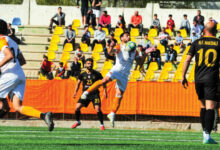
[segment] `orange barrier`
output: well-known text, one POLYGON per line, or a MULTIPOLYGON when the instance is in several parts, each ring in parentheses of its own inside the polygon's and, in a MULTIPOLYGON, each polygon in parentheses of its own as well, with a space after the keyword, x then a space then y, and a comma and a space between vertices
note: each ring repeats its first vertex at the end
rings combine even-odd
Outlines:
MULTIPOLYGON (((200 103, 197 99, 197 96, 194 87, 194 83, 189 84, 189 88, 187 90, 181 87, 181 83, 167 82, 149 82, 142 81, 138 82, 129 82, 128 86, 123 98, 118 114, 137 114, 156 115, 179 116, 199 116, 200 107, 200 103)), ((74 113, 74 109, 77 102, 81 94, 81 89, 78 94, 76 99, 73 99, 73 94, 76 82, 71 80, 54 80, 50 81, 46 80, 27 80, 25 95, 23 104, 26 105, 32 106, 44 112, 49 111, 56 113, 74 113)), ((102 101, 102 110, 105 115, 111 111, 112 102, 115 95, 115 82, 113 82, 108 84, 108 99, 105 99, 103 95, 103 89, 101 88, 100 94, 102 101)), ((93 108, 92 103, 87 108, 83 108, 82 111, 83 114, 96 114, 93 108)))

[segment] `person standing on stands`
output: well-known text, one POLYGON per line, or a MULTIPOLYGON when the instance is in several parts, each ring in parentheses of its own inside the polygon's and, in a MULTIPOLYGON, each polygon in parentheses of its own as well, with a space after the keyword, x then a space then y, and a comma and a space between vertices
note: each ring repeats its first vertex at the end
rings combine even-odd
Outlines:
POLYGON ((96 24, 99 24, 100 14, 101 16, 101 10, 102 0, 93 0, 92 3, 92 7, 94 15, 95 13, 96 19, 96 24))
MULTIPOLYGON (((83 27, 86 23, 86 17, 88 12, 89 6, 89 1, 91 5, 92 4, 92 0, 81 0, 81 9, 82 21, 82 23, 83 27)), ((77 0, 77 8, 79 8, 79 2, 80 0, 77 0)))

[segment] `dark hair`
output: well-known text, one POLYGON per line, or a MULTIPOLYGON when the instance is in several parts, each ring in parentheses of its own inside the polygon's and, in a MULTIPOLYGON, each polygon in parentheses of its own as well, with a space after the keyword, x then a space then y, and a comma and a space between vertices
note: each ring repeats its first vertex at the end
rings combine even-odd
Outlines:
POLYGON ((44 55, 43 54, 43 58, 49 59, 48 58, 48 56, 44 55))
POLYGON ((88 58, 85 60, 85 64, 87 61, 91 61, 93 64, 93 59, 92 58, 88 58))
POLYGON ((72 27, 71 23, 70 25, 67 26, 69 27, 73 28, 72 27))
POLYGON ((154 16, 157 16, 157 14, 154 14, 154 16))
POLYGON ((144 47, 142 45, 138 44, 138 47, 144 47))
POLYGON ((174 47, 174 45, 172 44, 170 44, 170 47, 174 47))
POLYGON ((90 26, 86 25, 85 24, 84 29, 90 26))
POLYGON ((63 66, 63 62, 58 63, 63 66))
POLYGON ((8 30, 7 24, 4 20, 0 19, 0 34, 6 35, 8 30))
POLYGON ((125 32, 120 35, 120 40, 124 35, 125 34, 131 35, 130 34, 129 32, 125 32))
POLYGON ((102 12, 106 13, 104 14, 107 14, 107 11, 106 10, 102 12))
POLYGON ((187 17, 187 15, 185 14, 182 16, 187 17))
POLYGON ((78 48, 81 49, 81 48, 82 47, 78 46, 75 48, 78 49, 78 48))
POLYGON ((102 25, 100 24, 98 24, 98 27, 102 27, 102 25))
POLYGON ((114 36, 114 33, 112 33, 111 36, 114 36))
POLYGON ((121 15, 119 15, 119 17, 124 17, 121 15))
POLYGON ((172 17, 171 13, 170 15, 169 13, 169 17, 172 17))
POLYGON ((62 9, 62 7, 58 7, 58 9, 62 9))
POLYGON ((177 34, 182 33, 179 31, 177 31, 177 34))

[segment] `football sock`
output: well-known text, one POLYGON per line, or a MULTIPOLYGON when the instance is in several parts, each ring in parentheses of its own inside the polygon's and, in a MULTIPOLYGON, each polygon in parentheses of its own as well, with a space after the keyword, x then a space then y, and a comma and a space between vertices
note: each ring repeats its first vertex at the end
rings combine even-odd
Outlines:
POLYGON ((45 118, 45 113, 41 113, 40 118, 44 120, 45 118))
POLYGON ((75 112, 76 119, 79 124, 80 122, 80 118, 81 112, 77 110, 75 112))
POLYGON ((91 86, 87 89, 88 94, 89 93, 96 90, 103 85, 103 84, 102 80, 99 80, 97 81, 91 86))
POLYGON ((205 120, 206 108, 201 108, 200 112, 200 116, 201 124, 204 132, 205 130, 205 120))
POLYGON ((23 106, 21 112, 23 114, 27 116, 36 117, 37 118, 41 118, 41 114, 43 114, 41 112, 37 110, 32 107, 28 106, 23 106))
POLYGON ((210 135, 211 134, 205 133, 204 136, 205 139, 208 140, 211 138, 210 135))
POLYGON ((115 97, 113 101, 113 103, 112 112, 116 113, 120 105, 120 101, 121 97, 115 97))
POLYGON ((207 111, 206 109, 205 120, 205 132, 206 134, 210 134, 213 128, 214 120, 214 116, 215 118, 214 114, 215 116, 214 111, 213 109, 208 109, 207 111))
POLYGON ((103 125, 103 115, 102 111, 98 111, 100 112, 97 112, 98 117, 101 125, 103 125))

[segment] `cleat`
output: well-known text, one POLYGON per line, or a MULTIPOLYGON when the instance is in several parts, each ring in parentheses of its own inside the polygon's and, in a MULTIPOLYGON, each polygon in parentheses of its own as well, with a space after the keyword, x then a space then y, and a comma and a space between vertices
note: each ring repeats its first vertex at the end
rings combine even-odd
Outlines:
POLYGON ((75 123, 71 126, 72 129, 76 128, 76 127, 81 125, 82 124, 77 122, 75 123))
POLYGON ((114 122, 115 115, 111 113, 107 115, 107 117, 110 121, 111 126, 114 128, 115 125, 114 122))
POLYGON ((44 121, 45 121, 48 126, 48 130, 51 131, 53 131, 54 127, 53 118, 53 114, 51 112, 47 112, 45 115, 44 121))
POLYGON ((207 140, 205 139, 203 139, 203 144, 219 144, 213 139, 211 138, 207 140))
POLYGON ((87 99, 87 95, 84 91, 80 98, 83 99, 87 99))
POLYGON ((105 130, 105 129, 104 125, 101 125, 100 128, 100 130, 105 130))

